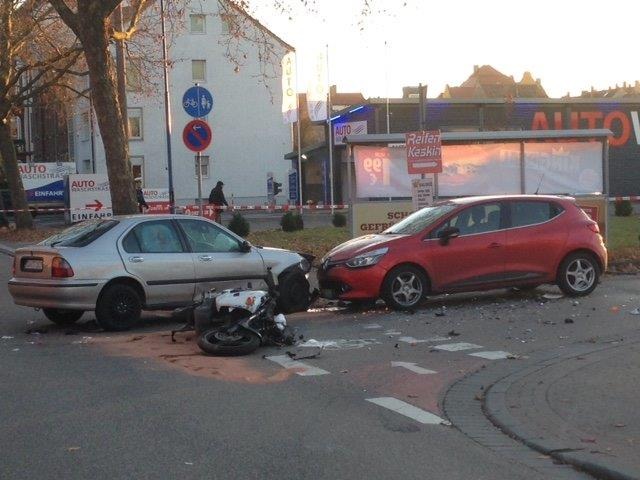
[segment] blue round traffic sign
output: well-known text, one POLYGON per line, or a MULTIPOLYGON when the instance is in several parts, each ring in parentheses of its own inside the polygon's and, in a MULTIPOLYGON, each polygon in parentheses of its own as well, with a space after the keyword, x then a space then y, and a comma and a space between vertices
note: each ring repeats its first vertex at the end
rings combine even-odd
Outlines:
POLYGON ((186 147, 192 151, 196 152, 200 152, 206 149, 211 143, 213 135, 210 127, 205 121, 197 119, 189 122, 185 127, 183 131, 183 141, 186 147))
POLYGON ((213 96, 206 88, 199 86, 195 86, 188 89, 183 96, 183 108, 189 116, 196 118, 204 117, 210 113, 213 107, 213 96))

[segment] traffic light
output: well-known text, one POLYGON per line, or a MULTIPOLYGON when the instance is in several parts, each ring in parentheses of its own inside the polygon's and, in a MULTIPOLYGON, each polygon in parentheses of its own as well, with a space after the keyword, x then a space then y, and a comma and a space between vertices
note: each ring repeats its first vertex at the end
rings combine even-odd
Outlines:
POLYGON ((279 194, 282 190, 282 183, 276 182, 274 180, 273 185, 273 194, 275 195, 279 194))

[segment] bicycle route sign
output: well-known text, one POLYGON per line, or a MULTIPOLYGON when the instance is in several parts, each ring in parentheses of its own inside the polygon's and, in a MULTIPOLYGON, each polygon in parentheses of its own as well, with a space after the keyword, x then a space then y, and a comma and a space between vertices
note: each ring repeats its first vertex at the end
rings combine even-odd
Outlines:
POLYGON ((188 149, 195 152, 200 152, 206 149, 211 143, 213 135, 210 126, 203 120, 198 119, 188 122, 183 131, 183 142, 188 149))
POLYGON ((206 88, 196 85, 188 89, 183 96, 182 103, 185 111, 190 117, 199 118, 207 116, 211 111, 213 107, 213 96, 206 88))

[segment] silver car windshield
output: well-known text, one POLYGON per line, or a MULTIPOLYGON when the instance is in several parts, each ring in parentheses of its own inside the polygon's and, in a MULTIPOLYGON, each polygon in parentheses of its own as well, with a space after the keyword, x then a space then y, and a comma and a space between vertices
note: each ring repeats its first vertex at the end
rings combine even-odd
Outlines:
POLYGON ((57 234, 50 237, 40 242, 40 245, 51 246, 65 246, 80 247, 85 246, 92 242, 119 223, 118 221, 110 219, 111 220, 92 220, 80 223, 70 227, 57 234))
POLYGON ((431 207, 426 207, 412 214, 401 221, 395 224, 383 232, 383 234, 402 234, 411 235, 421 231, 435 222, 448 213, 457 208, 457 205, 449 203, 450 204, 443 204, 431 207))

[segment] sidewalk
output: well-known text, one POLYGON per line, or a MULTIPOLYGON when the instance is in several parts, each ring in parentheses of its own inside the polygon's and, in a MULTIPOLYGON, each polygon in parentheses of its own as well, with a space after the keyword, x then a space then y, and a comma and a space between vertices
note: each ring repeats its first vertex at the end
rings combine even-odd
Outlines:
POLYGON ((486 396, 485 412, 504 432, 537 450, 556 459, 573 465, 599 478, 612 479, 640 479, 640 380, 640 334, 620 341, 613 341, 607 344, 580 344, 568 347, 559 357, 557 351, 533 358, 492 385, 486 396))

